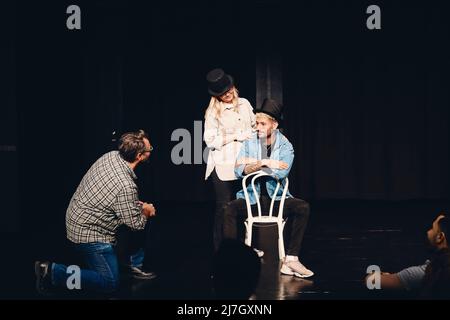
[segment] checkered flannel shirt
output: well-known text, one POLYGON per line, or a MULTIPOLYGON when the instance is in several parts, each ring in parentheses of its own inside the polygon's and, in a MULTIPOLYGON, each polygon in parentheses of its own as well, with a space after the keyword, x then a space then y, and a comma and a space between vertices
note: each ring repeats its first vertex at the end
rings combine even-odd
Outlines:
POLYGON ((71 200, 66 213, 66 222, 67 238, 74 243, 90 243, 95 242, 114 243, 117 229, 122 223, 135 230, 144 229, 147 219, 141 212, 142 208, 138 201, 138 190, 134 181, 137 177, 133 171, 121 157, 118 151, 113 151, 103 155, 93 164, 82 180, 71 200))

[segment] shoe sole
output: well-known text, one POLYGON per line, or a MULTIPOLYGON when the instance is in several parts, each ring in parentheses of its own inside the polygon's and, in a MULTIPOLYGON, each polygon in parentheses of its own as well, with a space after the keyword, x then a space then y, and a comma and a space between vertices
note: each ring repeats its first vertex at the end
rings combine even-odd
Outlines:
POLYGON ((294 276, 301 278, 308 278, 313 276, 315 274, 313 273, 308 275, 304 274, 299 274, 301 273, 294 272, 294 276))
POLYGON ((37 262, 37 260, 34 264, 35 273, 36 279, 35 287, 38 293, 39 292, 40 292, 39 284, 40 280, 39 281, 40 275, 40 262, 37 262))
POLYGON ((158 276, 156 273, 152 272, 136 272, 128 275, 130 278, 140 280, 150 280, 154 279, 158 276))
POLYGON ((40 283, 44 281, 44 277, 41 277, 41 265, 42 261, 36 261, 34 265, 36 280, 35 286, 38 293, 39 294, 43 296, 51 296, 52 293, 51 293, 49 289, 45 288, 41 288, 40 283))
POLYGON ((297 272, 292 271, 290 268, 283 266, 280 270, 281 273, 287 275, 293 275, 300 278, 306 278, 310 277, 314 275, 314 273, 310 274, 311 275, 301 274, 297 272))
POLYGON ((36 280, 35 286, 36 290, 39 294, 43 294, 47 293, 43 291, 40 287, 41 275, 41 270, 40 272, 41 266, 40 268, 41 263, 40 261, 36 261, 34 265, 36 280))
POLYGON ((132 279, 141 280, 152 280, 158 277, 155 275, 156 276, 148 277, 132 276, 132 279))

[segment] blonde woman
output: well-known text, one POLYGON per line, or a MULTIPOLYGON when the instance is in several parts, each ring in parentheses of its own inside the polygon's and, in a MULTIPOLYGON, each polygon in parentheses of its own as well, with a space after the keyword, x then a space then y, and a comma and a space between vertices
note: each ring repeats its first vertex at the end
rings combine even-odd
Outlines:
POLYGON ((243 141, 249 139, 256 124, 252 106, 247 100, 238 96, 238 91, 234 85, 233 78, 221 69, 213 69, 207 75, 208 91, 211 96, 210 102, 205 114, 205 126, 204 139, 209 150, 205 180, 210 176, 214 186, 216 203, 214 224, 213 241, 216 252, 222 240, 223 228, 223 208, 230 201, 235 199, 237 191, 240 190, 240 183, 237 179, 234 172, 235 162, 243 141))

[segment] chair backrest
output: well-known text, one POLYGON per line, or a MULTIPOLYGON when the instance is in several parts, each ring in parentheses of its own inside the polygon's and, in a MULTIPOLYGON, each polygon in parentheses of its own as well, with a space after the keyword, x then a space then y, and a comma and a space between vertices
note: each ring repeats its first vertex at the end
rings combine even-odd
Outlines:
MULTIPOLYGON (((276 197, 281 186, 284 185, 282 195, 280 201, 279 209, 277 214, 277 218, 281 220, 283 216, 283 212, 284 204, 288 188, 289 181, 287 177, 281 180, 261 170, 256 172, 249 174, 244 177, 242 181, 242 185, 244 192, 247 210, 249 220, 262 216, 260 200, 259 195, 255 186, 255 182, 259 177, 267 176, 277 181, 277 185, 273 194, 270 206, 269 212, 269 216, 272 217, 273 215, 273 209, 276 197), (258 213, 257 217, 253 215, 250 201, 247 188, 247 181, 250 177, 254 177, 251 180, 251 185, 253 193, 256 199, 258 213)), ((261 189, 267 186, 261 185, 261 189)))

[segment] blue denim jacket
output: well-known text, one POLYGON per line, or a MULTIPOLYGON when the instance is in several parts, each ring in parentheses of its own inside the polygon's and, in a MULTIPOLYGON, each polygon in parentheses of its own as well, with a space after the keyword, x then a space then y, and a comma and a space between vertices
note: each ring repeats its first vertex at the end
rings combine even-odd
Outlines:
MULTIPOLYGON (((279 169, 273 169, 265 168, 264 170, 272 176, 278 179, 282 179, 288 176, 290 170, 294 159, 294 150, 292 145, 284 135, 277 130, 272 134, 276 134, 276 138, 270 158, 271 159, 279 160, 287 163, 289 167, 283 170, 279 169)), ((242 158, 252 158, 261 159, 261 145, 256 132, 252 137, 244 142, 240 150, 240 152, 237 158, 237 163, 242 158)), ((273 198, 277 182, 273 179, 269 179, 266 184, 267 191, 271 198, 273 198)), ((237 165, 235 168, 235 174, 237 178, 244 178, 244 169, 245 165, 237 165)), ((250 184, 247 188, 249 195, 250 201, 252 205, 256 203, 256 199, 250 184)), ((280 200, 284 187, 284 182, 278 191, 278 193, 275 200, 280 200)), ((239 199, 245 199, 244 192, 245 191, 241 190, 235 195, 239 199)), ((256 183, 255 186, 259 195, 260 193, 260 183, 256 183)), ((292 197, 288 189, 286 198, 292 197)))

